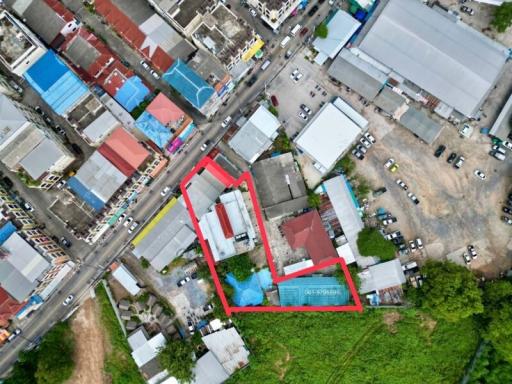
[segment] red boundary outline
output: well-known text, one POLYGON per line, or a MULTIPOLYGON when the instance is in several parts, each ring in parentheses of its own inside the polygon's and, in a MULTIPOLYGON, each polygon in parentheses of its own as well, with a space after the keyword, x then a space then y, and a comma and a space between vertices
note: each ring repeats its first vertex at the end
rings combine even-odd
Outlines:
POLYGON ((208 265, 218 294, 225 311, 228 316, 238 312, 288 312, 337 311, 362 312, 363 308, 358 294, 346 264, 343 258, 328 260, 318 265, 284 276, 278 276, 274 263, 267 235, 254 184, 250 172, 246 171, 237 179, 228 174, 223 168, 210 157, 204 157, 184 178, 179 185, 192 222, 208 265), (314 272, 335 264, 340 264, 345 276, 349 289, 354 301, 355 305, 331 306, 250 306, 246 307, 230 306, 227 300, 215 267, 215 262, 202 233, 186 187, 193 177, 202 169, 206 169, 227 187, 232 187, 236 188, 246 181, 248 187, 266 255, 272 278, 275 284, 306 274, 314 272))

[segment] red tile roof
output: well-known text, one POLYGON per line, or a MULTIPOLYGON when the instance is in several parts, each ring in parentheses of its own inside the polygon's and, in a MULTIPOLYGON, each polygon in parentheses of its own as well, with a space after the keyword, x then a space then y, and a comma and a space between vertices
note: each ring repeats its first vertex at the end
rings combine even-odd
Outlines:
POLYGON ((173 62, 173 58, 165 52, 158 46, 151 55, 149 47, 142 48, 146 39, 146 35, 140 30, 137 24, 133 21, 117 6, 110 0, 95 0, 95 11, 104 18, 127 42, 129 44, 140 52, 145 58, 149 60, 154 67, 163 72, 170 68, 173 62))
POLYGON ((228 239, 234 237, 234 235, 232 227, 224 205, 222 204, 218 204, 216 205, 215 206, 215 210, 219 219, 225 238, 228 239))
POLYGON ((173 123, 182 119, 186 114, 163 93, 159 93, 151 103, 147 106, 146 111, 152 115, 161 123, 166 126, 170 123, 173 123))
POLYGON ((286 222, 282 225, 282 229, 286 238, 292 249, 304 248, 312 260, 314 264, 318 264, 329 259, 338 257, 337 253, 331 241, 324 228, 318 211, 314 210, 286 222))
POLYGON ((107 139, 97 150, 114 165, 125 175, 129 177, 143 164, 150 154, 137 140, 136 138, 123 128, 121 127, 113 131, 111 135, 107 139))
POLYGON ((11 318, 18 312, 22 309, 25 303, 19 303, 7 293, 4 289, 0 287, 0 327, 7 327, 11 318))

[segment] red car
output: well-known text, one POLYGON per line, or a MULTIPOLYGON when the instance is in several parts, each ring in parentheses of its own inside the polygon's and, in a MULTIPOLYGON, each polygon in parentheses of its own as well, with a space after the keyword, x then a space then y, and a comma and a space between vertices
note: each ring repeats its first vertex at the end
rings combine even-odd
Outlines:
POLYGON ((274 107, 277 107, 279 104, 276 96, 274 95, 271 96, 271 101, 274 107))
POLYGON ((300 36, 302 37, 310 30, 306 27, 304 27, 300 32, 300 36))

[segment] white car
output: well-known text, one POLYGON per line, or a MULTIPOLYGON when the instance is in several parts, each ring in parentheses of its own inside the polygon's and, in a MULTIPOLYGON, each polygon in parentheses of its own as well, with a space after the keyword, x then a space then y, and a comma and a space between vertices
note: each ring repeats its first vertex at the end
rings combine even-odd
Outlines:
POLYGON ((257 12, 253 9, 251 7, 250 12, 251 16, 256 17, 257 17, 257 12))
POLYGON ((164 187, 160 194, 162 195, 160 196, 166 196, 170 190, 172 188, 169 186, 165 186, 167 187, 164 187))
POLYGON ((133 221, 134 220, 133 217, 128 217, 124 223, 123 224, 124 227, 128 227, 133 221))
POLYGON ((297 68, 295 69, 294 69, 290 75, 290 78, 293 80, 297 74, 298 75, 300 73, 298 68, 297 68))
POLYGON ((385 168, 389 169, 394 163, 395 165, 395 160, 392 158, 391 158, 387 160, 385 164, 384 163, 385 168))
POLYGON ((74 298, 74 295, 70 294, 72 295, 70 295, 64 300, 63 305, 66 306, 70 304, 74 298))
POLYGON ((158 80, 160 79, 160 75, 155 71, 154 70, 150 70, 151 75, 156 79, 158 80))
POLYGON ((376 142, 376 139, 368 132, 367 131, 364 135, 364 136, 368 141, 372 143, 372 144, 376 142))
POLYGON ((117 221, 119 222, 117 223, 120 223, 124 221, 127 216, 124 212, 123 214, 120 215, 117 221))
POLYGON ((421 239, 422 238, 417 238, 416 241, 417 248, 421 250, 422 249, 424 248, 423 243, 421 239))
POLYGON ((134 230, 138 227, 139 223, 136 221, 134 221, 128 230, 129 235, 130 234, 133 233, 134 230))
POLYGON ((311 109, 304 104, 301 104, 300 107, 303 111, 309 115, 311 115, 312 112, 311 109))
POLYGON ((372 144, 371 142, 364 137, 363 137, 359 140, 360 142, 360 143, 364 145, 366 148, 370 148, 372 144))
POLYGON ((404 191, 408 190, 408 186, 400 179, 397 179, 396 182, 396 184, 400 186, 404 191))
POLYGON ((304 111, 299 111, 298 115, 305 121, 309 120, 308 119, 308 115, 303 112, 304 111))
POLYGON ((486 175, 481 170, 477 169, 474 171, 474 175, 479 178, 479 179, 484 180, 486 179, 486 175))
POLYGON ((223 121, 221 124, 221 127, 224 128, 228 127, 232 119, 231 116, 227 116, 223 121))
POLYGON ((512 142, 508 141, 504 141, 503 143, 502 141, 502 145, 507 148, 507 149, 512 150, 512 142))
POLYGON ((148 63, 143 60, 141 60, 140 63, 141 66, 145 69, 149 71, 150 69, 150 67, 148 63))

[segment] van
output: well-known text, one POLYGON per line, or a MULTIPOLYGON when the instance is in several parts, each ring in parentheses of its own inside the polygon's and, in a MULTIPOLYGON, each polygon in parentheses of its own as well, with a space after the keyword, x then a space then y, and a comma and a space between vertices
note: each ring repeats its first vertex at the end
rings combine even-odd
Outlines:
POLYGON ((265 71, 271 63, 271 61, 270 60, 266 60, 262 65, 261 67, 261 71, 265 71))
POLYGON ((292 39, 288 36, 287 36, 281 41, 280 45, 283 49, 290 41, 292 39))
POLYGON ((302 25, 298 24, 294 26, 290 32, 290 35, 294 37, 295 37, 297 33, 298 33, 301 28, 301 26, 302 25))

